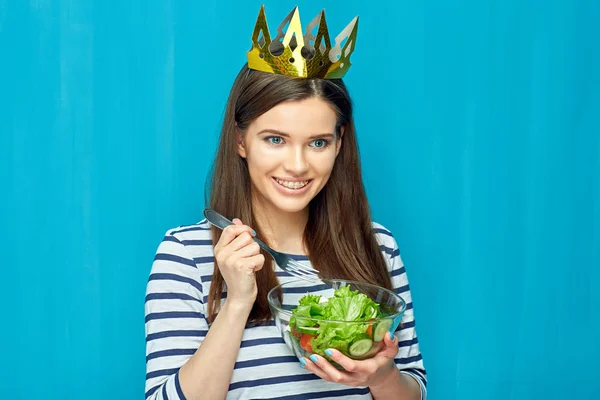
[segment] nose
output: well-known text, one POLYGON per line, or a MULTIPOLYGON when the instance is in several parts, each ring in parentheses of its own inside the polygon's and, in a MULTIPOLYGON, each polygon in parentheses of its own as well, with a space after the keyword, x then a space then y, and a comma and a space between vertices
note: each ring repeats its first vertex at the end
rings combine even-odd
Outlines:
POLYGON ((300 177, 308 172, 309 168, 308 161, 304 152, 306 150, 301 147, 290 147, 290 150, 287 155, 283 165, 286 172, 296 177, 300 177))

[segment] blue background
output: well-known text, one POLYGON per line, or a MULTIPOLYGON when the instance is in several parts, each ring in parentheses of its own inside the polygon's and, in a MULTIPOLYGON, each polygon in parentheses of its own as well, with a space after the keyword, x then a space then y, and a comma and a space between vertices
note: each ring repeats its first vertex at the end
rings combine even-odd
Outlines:
MULTIPOLYGON (((354 97, 365 179, 375 219, 396 233, 413 291, 420 341, 430 379, 430 398, 449 400, 594 398, 600 390, 600 55, 600 3, 594 0, 537 1, 501 0, 358 1, 299 1, 304 25, 324 6, 333 36, 356 14, 360 15, 359 37, 347 83, 354 97)), ((205 179, 213 153, 228 91, 245 58, 260 2, 230 1, 0 0, 0 210, 1 282, 0 377, 3 399, 142 399, 145 369, 143 304, 145 287, 155 249, 168 228, 201 220, 205 179)), ((266 11, 272 32, 295 3, 269 0, 266 11)))

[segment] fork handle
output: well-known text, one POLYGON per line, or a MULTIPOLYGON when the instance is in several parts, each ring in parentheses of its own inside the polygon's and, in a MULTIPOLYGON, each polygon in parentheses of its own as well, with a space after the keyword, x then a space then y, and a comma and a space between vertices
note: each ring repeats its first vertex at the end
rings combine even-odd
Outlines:
MULTIPOLYGON (((204 209, 204 214, 208 221, 213 225, 222 230, 229 226, 235 224, 219 213, 211 209, 204 209)), ((253 236, 253 240, 263 249, 273 256, 272 249, 263 242, 257 238, 253 236)))

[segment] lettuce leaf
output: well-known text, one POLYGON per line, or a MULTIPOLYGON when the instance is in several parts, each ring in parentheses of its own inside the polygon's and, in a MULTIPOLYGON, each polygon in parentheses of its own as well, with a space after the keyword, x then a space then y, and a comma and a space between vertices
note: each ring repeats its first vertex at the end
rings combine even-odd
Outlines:
POLYGON ((329 298, 327 302, 320 303, 321 296, 308 294, 301 298, 297 307, 292 311, 293 315, 290 324, 302 327, 318 326, 317 335, 310 340, 314 352, 324 356, 324 351, 328 348, 336 348, 346 354, 351 343, 357 339, 363 337, 369 326, 367 321, 376 318, 380 315, 380 306, 366 295, 358 292, 358 290, 351 290, 348 285, 335 290, 333 297, 329 298), (365 324, 337 322, 328 321, 365 321, 365 324), (317 320, 309 320, 305 318, 312 318, 317 320))

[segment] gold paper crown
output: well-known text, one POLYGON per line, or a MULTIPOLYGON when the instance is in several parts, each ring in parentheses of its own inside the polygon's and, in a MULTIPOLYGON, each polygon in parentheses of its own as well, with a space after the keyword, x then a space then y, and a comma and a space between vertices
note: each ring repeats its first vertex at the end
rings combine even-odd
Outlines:
POLYGON ((273 41, 270 36, 263 4, 259 13, 252 38, 253 46, 247 54, 249 68, 265 72, 299 77, 332 79, 343 77, 351 65, 350 56, 353 52, 357 34, 358 24, 358 17, 354 18, 335 39, 335 47, 331 47, 330 38, 326 23, 324 10, 319 13, 309 24, 306 29, 306 33, 302 36, 302 27, 299 14, 298 7, 288 14, 279 26, 277 35, 273 41), (312 32, 318 23, 318 28, 316 38, 312 32), (283 29, 288 22, 289 24, 284 36, 283 29), (347 39, 343 47, 341 45, 343 39, 347 39))

